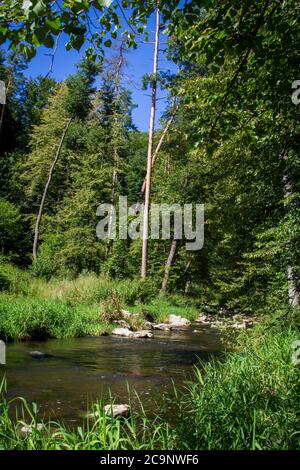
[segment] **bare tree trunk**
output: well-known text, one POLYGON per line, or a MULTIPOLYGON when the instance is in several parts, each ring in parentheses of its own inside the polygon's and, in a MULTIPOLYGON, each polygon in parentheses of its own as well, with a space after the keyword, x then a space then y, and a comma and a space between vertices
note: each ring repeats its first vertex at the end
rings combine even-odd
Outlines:
POLYGON ((147 161, 147 167, 145 191, 144 216, 143 223, 143 232, 142 253, 141 274, 141 278, 145 279, 147 275, 148 242, 149 222, 150 199, 151 183, 152 159, 153 148, 154 130, 155 118, 156 104, 157 82, 158 60, 159 40, 160 18, 160 11, 157 7, 156 14, 156 27, 155 36, 154 59, 153 70, 152 93, 152 97, 150 117, 149 134, 147 161))
POLYGON ((33 257, 35 261, 37 257, 37 252, 39 236, 39 229, 44 208, 46 196, 50 185, 55 168, 60 155, 64 140, 70 125, 72 121, 72 118, 69 118, 64 128, 56 153, 53 163, 50 169, 48 179, 45 186, 42 198, 40 205, 38 214, 35 226, 35 232, 33 246, 33 257))
POLYGON ((293 268, 290 263, 290 258, 288 258, 288 266, 287 270, 288 282, 288 295, 289 305, 291 308, 295 308, 299 307, 299 296, 295 283, 295 279, 294 272, 293 268))
MULTIPOLYGON (((293 269, 291 256, 287 256, 287 269, 288 291, 288 297, 289 307, 294 308, 299 307, 299 293, 295 281, 295 274, 293 269)), ((284 193, 284 198, 288 198, 292 195, 293 189, 293 185, 291 180, 288 175, 284 175, 283 179, 284 193)), ((287 150, 283 154, 283 160, 287 161, 288 157, 287 150)))
MULTIPOLYGON (((183 274, 186 274, 188 271, 191 265, 193 260, 193 256, 191 256, 187 262, 183 272, 183 274)), ((189 292, 191 284, 190 280, 188 279, 185 286, 185 290, 184 291, 186 295, 189 292)))
POLYGON ((6 90, 6 101, 2 106, 0 118, 0 135, 2 131, 2 129, 4 119, 4 115, 6 107, 6 104, 11 85, 12 85, 12 76, 13 72, 11 71, 10 73, 8 82, 6 90))
POLYGON ((177 240, 173 240, 171 245, 168 257, 165 265, 164 276, 161 288, 161 293, 165 293, 167 291, 167 287, 170 273, 171 265, 172 267, 173 260, 175 256, 177 247, 177 240))
MULTIPOLYGON (((153 167, 158 154, 163 143, 165 139, 172 124, 178 108, 179 107, 174 105, 176 105, 176 97, 173 97, 173 111, 170 117, 167 122, 165 127, 162 133, 156 148, 153 154, 152 159, 151 166, 153 167)), ((141 191, 142 195, 145 191, 146 183, 146 179, 145 177, 141 191)))

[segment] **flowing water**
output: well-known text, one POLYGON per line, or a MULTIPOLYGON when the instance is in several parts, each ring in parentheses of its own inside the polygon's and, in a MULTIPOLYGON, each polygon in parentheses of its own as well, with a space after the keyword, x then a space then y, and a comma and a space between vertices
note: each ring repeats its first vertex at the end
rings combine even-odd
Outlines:
POLYGON ((63 340, 49 340, 45 342, 28 342, 9 344, 7 348, 7 364, 6 369, 8 392, 8 397, 24 397, 27 401, 38 403, 42 416, 62 419, 66 422, 78 422, 85 413, 89 404, 102 398, 107 403, 110 393, 116 403, 128 403, 128 385, 131 391, 136 390, 141 399, 146 410, 155 412, 160 410, 163 393, 172 390, 172 380, 180 387, 193 376, 193 367, 199 360, 206 361, 223 349, 219 333, 213 329, 193 325, 190 329, 173 332, 154 331, 154 339, 131 339, 109 336, 91 337, 63 340), (43 359, 35 359, 28 354, 37 350, 49 355, 43 359))

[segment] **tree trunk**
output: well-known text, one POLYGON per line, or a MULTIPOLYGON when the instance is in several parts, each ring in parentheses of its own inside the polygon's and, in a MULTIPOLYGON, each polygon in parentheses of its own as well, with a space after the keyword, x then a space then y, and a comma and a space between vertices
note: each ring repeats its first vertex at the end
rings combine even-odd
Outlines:
MULTIPOLYGON (((295 277, 294 270, 292 264, 292 260, 291 256, 287 256, 287 269, 288 291, 288 300, 290 308, 294 308, 299 307, 299 293, 295 281, 295 277)), ((289 198, 292 194, 293 190, 293 186, 292 181, 288 175, 284 175, 283 179, 284 193, 284 198, 289 198)), ((283 154, 283 160, 287 161, 288 157, 287 150, 283 154)))
MULTIPOLYGON (((176 113, 178 108, 179 107, 174 105, 176 105, 176 97, 174 97, 173 100, 173 111, 168 121, 167 122, 165 127, 162 133, 156 148, 153 154, 152 159, 151 165, 153 169, 156 158, 165 139, 172 124, 176 113)), ((145 191, 146 183, 146 179, 145 177, 141 191, 142 195, 145 191)))
POLYGON ((164 276, 161 288, 161 293, 163 294, 167 291, 167 287, 170 273, 170 270, 176 253, 177 245, 177 240, 173 240, 170 249, 168 257, 165 265, 164 276))
MULTIPOLYGON (((193 260, 193 256, 191 256, 187 262, 185 268, 183 272, 183 274, 186 274, 188 271, 191 265, 193 260)), ((191 283, 189 278, 186 282, 184 291, 186 295, 188 293, 190 289, 191 283)))
MULTIPOLYGON (((119 101, 120 82, 121 70, 124 62, 123 49, 123 42, 122 40, 120 47, 119 59, 116 65, 114 85, 114 100, 115 104, 114 117, 114 130, 116 134, 115 137, 113 153, 114 157, 113 158, 112 186, 111 193, 111 204, 114 205, 115 203, 115 192, 118 175, 119 155, 117 145, 119 125, 119 118, 117 110, 117 106, 119 101)), ((113 208, 109 214, 108 229, 108 239, 106 251, 106 256, 108 255, 111 245, 112 241, 110 238, 112 230, 113 214, 113 208)))
POLYGON ((0 133, 1 135, 4 118, 5 110, 8 97, 8 94, 10 90, 10 88, 12 84, 12 76, 13 72, 11 71, 9 75, 9 78, 6 90, 6 101, 2 106, 0 118, 0 133))
POLYGON ((290 258, 288 258, 287 277, 288 275, 288 293, 289 307, 294 308, 300 307, 299 306, 299 296, 295 283, 295 279, 294 272, 293 268, 290 263, 290 258))
POLYGON ((64 128, 62 136, 58 146, 54 160, 49 172, 48 180, 45 186, 42 198, 40 205, 38 214, 35 226, 35 230, 33 246, 33 257, 35 261, 37 257, 38 242, 39 238, 39 231, 41 220, 43 213, 45 202, 47 194, 52 178, 57 162, 59 158, 64 141, 66 135, 70 125, 72 121, 71 117, 67 122, 64 128))
POLYGON ((153 70, 152 93, 152 97, 149 130, 149 135, 147 159, 147 168, 145 190, 144 216, 143 223, 142 259, 141 268, 141 278, 145 279, 147 275, 148 240, 149 224, 150 197, 151 185, 152 158, 153 148, 154 129, 155 119, 156 104, 157 82, 158 60, 159 40, 160 18, 160 11, 157 7, 156 14, 156 27, 155 36, 154 59, 153 70))

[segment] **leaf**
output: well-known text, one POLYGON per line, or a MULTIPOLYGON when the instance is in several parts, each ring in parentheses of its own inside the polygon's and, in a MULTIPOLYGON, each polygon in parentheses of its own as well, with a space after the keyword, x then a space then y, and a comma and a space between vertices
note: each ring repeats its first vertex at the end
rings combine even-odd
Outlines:
POLYGON ((54 45, 54 40, 52 36, 53 35, 48 34, 44 39, 43 41, 43 45, 48 48, 52 48, 54 45))
POLYGON ((98 0, 99 4, 102 6, 109 7, 112 3, 113 0, 98 0))
POLYGON ((54 18, 56 19, 48 19, 46 20, 46 24, 56 31, 60 29, 62 25, 59 17, 54 18))
POLYGON ((21 52, 23 53, 26 58, 30 60, 31 59, 36 55, 36 51, 35 47, 30 45, 26 45, 22 44, 20 47, 21 52))
POLYGON ((85 40, 85 37, 83 36, 77 36, 73 38, 72 38, 71 42, 73 47, 74 48, 78 51, 79 51, 83 44, 85 40))
POLYGON ((22 6, 25 14, 28 18, 31 9, 32 7, 32 1, 30 0, 23 0, 23 6, 22 6))
POLYGON ((104 42, 104 46, 109 48, 110 46, 111 48, 112 43, 113 42, 109 39, 104 42))
POLYGON ((36 16, 40 16, 44 13, 46 9, 46 5, 43 0, 39 0, 36 4, 32 9, 36 16))

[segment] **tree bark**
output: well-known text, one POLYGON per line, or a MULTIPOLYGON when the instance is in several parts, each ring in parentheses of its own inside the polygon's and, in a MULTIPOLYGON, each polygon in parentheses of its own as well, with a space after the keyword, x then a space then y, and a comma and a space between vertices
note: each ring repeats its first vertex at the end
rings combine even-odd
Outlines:
MULTIPOLYGON (((292 258, 288 254, 287 259, 287 269, 288 291, 288 302, 290 308, 294 308, 299 307, 300 303, 299 302, 299 293, 295 281, 295 275, 294 270, 292 264, 292 258)), ((283 179, 284 195, 285 198, 289 198, 292 194, 293 190, 293 186, 291 178, 287 175, 284 175, 283 179)), ((283 154, 283 160, 288 161, 288 154, 286 150, 283 154)))
POLYGON ((170 273, 170 270, 176 253, 177 245, 177 240, 173 240, 170 249, 168 257, 165 265, 164 276, 161 288, 161 293, 163 294, 167 291, 167 287, 170 273))
MULTIPOLYGON (((176 97, 174 97, 173 100, 173 111, 170 117, 167 122, 165 127, 162 133, 156 148, 153 154, 151 163, 152 169, 153 167, 156 159, 162 145, 165 139, 172 124, 178 108, 178 106, 179 105, 175 106, 176 102, 176 97)), ((146 178, 145 178, 141 189, 141 193, 144 194, 146 185, 146 178)))
POLYGON ((50 186, 54 171, 60 155, 61 151, 67 132, 72 121, 72 118, 69 118, 65 126, 59 143, 53 163, 50 169, 48 179, 46 183, 41 201, 37 218, 35 226, 35 230, 33 246, 33 257, 35 261, 37 257, 38 244, 39 236, 39 230, 42 217, 46 198, 49 187, 50 186))
POLYGON ((150 199, 151 183, 152 161, 154 130, 155 118, 156 104, 157 82, 158 60, 159 40, 160 18, 160 11, 157 7, 156 14, 156 27, 155 36, 154 57, 153 70, 152 93, 151 110, 150 114, 149 135, 148 145, 147 162, 147 168, 145 190, 144 216, 143 223, 142 257, 141 270, 141 278, 145 279, 147 275, 148 242, 149 222, 150 199))
POLYGON ((11 71, 10 70, 9 78, 6 90, 6 101, 2 106, 0 118, 0 133, 1 135, 3 123, 7 100, 8 98, 8 94, 10 90, 10 88, 12 84, 12 76, 13 72, 11 71))

